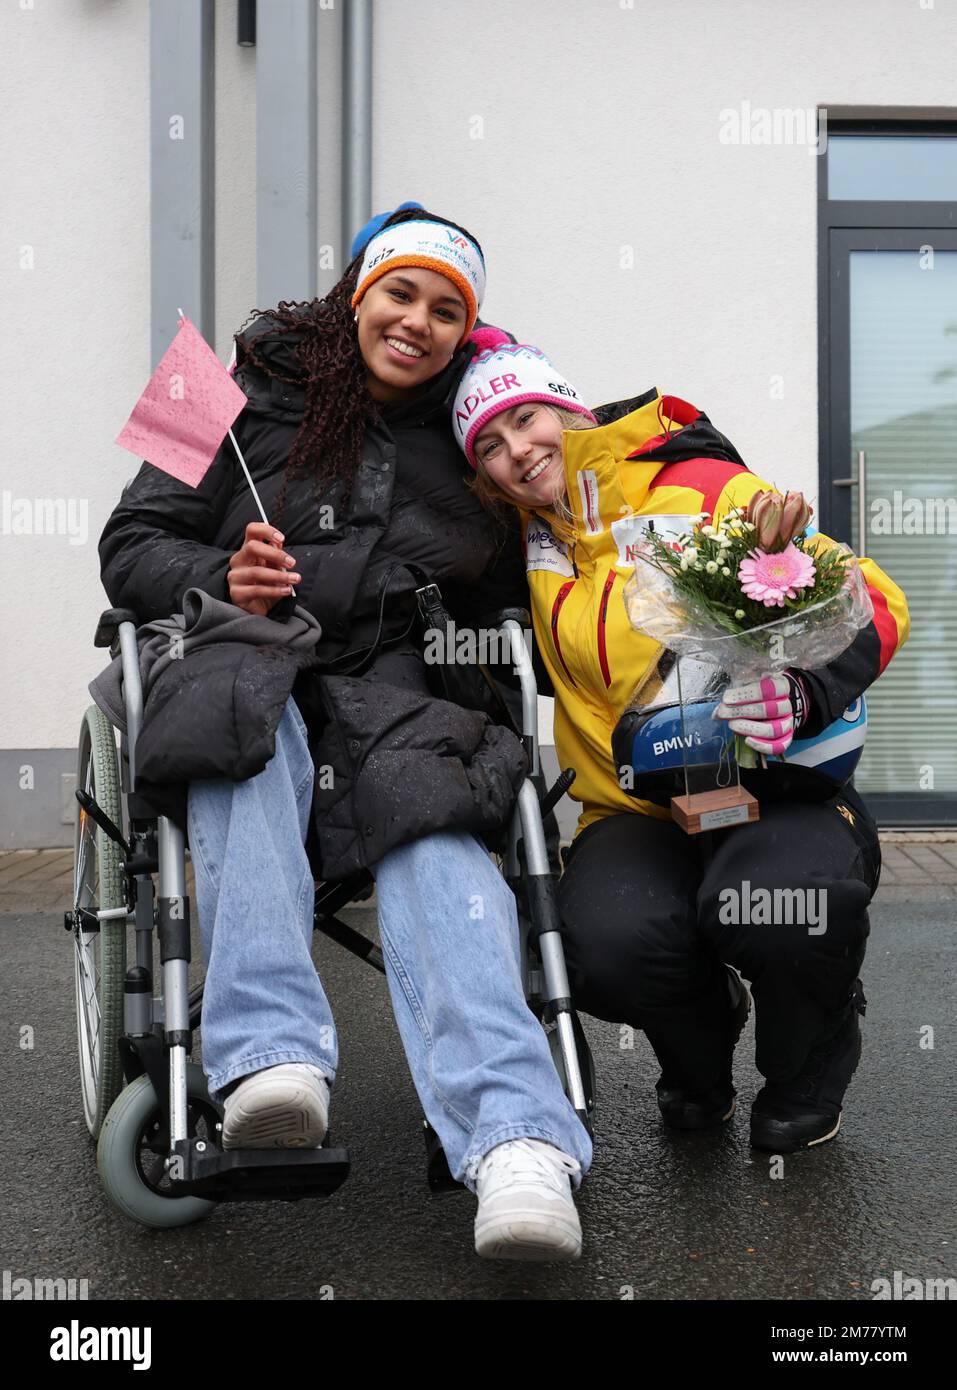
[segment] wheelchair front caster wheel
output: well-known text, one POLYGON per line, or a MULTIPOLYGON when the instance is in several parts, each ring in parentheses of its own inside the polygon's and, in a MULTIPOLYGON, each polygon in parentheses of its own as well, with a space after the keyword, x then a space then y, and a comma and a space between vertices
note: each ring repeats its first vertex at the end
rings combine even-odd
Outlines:
MULTIPOLYGON (((166 1149, 156 1141, 162 1124, 156 1095, 148 1076, 143 1074, 122 1090, 104 1119, 97 1147, 97 1166, 105 1192, 114 1206, 137 1223, 151 1228, 168 1229, 193 1223, 207 1216, 217 1203, 194 1195, 175 1196, 164 1163, 166 1149)), ((189 1136, 203 1138, 212 1145, 217 1142, 216 1126, 221 1115, 209 1098, 204 1074, 197 1065, 187 1065, 187 1115, 189 1136)))

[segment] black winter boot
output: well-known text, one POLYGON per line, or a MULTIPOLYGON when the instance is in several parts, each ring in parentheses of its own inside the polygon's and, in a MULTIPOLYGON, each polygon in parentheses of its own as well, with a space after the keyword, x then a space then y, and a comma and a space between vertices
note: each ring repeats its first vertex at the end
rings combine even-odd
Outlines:
POLYGON ((716 1083, 704 1090, 693 1089, 682 1076, 662 1046, 658 1030, 649 1038, 662 1064, 662 1074, 656 1085, 659 1109, 666 1124, 671 1127, 686 1130, 699 1130, 713 1127, 730 1119, 736 1107, 736 1094, 732 1078, 732 1064, 733 1050, 744 1027, 751 1007, 751 996, 744 982, 731 967, 727 967, 729 995, 727 1015, 710 1043, 720 1049, 720 1070, 716 1083))
POLYGON ((829 1040, 813 1049, 799 1075, 787 1083, 765 1084, 755 1099, 751 1114, 751 1145, 761 1150, 777 1153, 791 1152, 820 1144, 835 1137, 841 1125, 843 1096, 860 1059, 862 1045, 859 1018, 866 1010, 866 1001, 859 978, 854 985, 850 1002, 842 1012, 839 1026, 829 1040))

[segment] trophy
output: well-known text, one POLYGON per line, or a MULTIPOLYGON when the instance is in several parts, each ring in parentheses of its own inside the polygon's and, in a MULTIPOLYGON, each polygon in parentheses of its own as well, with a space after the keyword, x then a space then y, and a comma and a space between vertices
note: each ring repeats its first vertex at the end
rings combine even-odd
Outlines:
POLYGON ((758 800, 741 785, 735 737, 724 720, 715 720, 712 715, 724 689, 733 682, 717 649, 733 639, 729 637, 676 657, 674 667, 679 719, 684 792, 671 798, 671 814, 676 823, 690 835, 758 820, 759 816, 758 800))
POLYGON ((702 649, 685 650, 680 654, 663 646, 639 686, 635 690, 613 733, 612 747, 621 785, 633 796, 671 810, 673 818, 689 834, 758 819, 758 801, 741 785, 734 735, 725 721, 711 718, 730 679, 723 665, 724 649, 712 650, 705 643, 702 649))

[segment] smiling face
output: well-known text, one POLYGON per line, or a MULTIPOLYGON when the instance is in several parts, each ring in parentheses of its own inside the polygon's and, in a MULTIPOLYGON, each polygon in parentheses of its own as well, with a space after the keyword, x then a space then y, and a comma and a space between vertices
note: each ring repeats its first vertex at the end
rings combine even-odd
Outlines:
POLYGON ((523 508, 548 507, 566 490, 562 453, 562 423, 545 402, 532 401, 519 404, 494 416, 478 435, 474 445, 474 453, 479 467, 495 487, 523 508))
POLYGON ((447 366, 467 328, 467 310, 463 296, 447 277, 429 269, 403 266, 373 282, 358 306, 357 332, 361 352, 368 370, 367 384, 372 397, 381 402, 390 402, 421 386, 447 366))

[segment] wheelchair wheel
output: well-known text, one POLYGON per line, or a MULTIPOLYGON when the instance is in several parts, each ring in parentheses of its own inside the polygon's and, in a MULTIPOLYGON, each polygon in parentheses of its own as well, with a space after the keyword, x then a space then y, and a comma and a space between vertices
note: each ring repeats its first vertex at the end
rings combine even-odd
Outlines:
MULTIPOLYGON (((157 1229, 168 1229, 191 1224, 207 1216, 217 1203, 194 1195, 174 1196, 164 1164, 167 1146, 157 1144, 156 1137, 161 1125, 159 1106, 149 1076, 141 1075, 121 1092, 104 1120, 97 1148, 97 1166, 105 1192, 112 1204, 138 1224, 157 1229)), ((216 1127, 221 1115, 210 1101, 203 1072, 196 1064, 187 1064, 187 1110, 188 1134, 218 1144, 216 1127)))
MULTIPOLYGON (((126 963, 126 919, 122 917, 101 923, 99 930, 83 931, 75 915, 73 928, 76 1008, 82 1100, 87 1128, 96 1139, 106 1114, 123 1085, 123 1072, 117 1042, 123 1030, 124 986, 126 963)), ((127 898, 121 847, 100 829, 77 801, 76 805, 73 914, 125 906, 127 898)), ((78 755, 77 786, 88 791, 116 825, 122 827, 122 803, 117 753, 112 725, 99 708, 91 705, 82 722, 78 755)))

